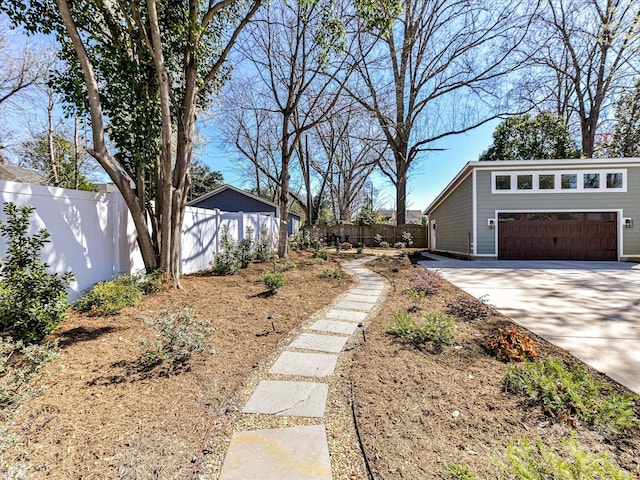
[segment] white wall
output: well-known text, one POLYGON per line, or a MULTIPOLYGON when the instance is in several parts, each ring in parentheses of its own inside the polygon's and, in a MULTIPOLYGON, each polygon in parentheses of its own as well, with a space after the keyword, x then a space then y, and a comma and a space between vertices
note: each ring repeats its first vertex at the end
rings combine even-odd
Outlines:
MULTIPOLYGON (((69 291, 69 299, 75 299, 84 290, 99 281, 113 278, 121 273, 135 273, 145 268, 137 245, 135 227, 120 192, 96 193, 4 181, 0 181, 0 196, 3 208, 5 202, 12 202, 19 206, 32 206, 36 209, 31 218, 30 234, 44 227, 50 234, 50 242, 43 251, 42 259, 49 264, 51 271, 60 272, 71 271, 76 278, 69 291)), ((182 246, 182 274, 192 273, 209 268, 214 256, 219 250, 220 233, 223 225, 227 225, 231 238, 242 239, 249 224, 254 230, 254 238, 258 238, 262 224, 266 223, 275 243, 277 239, 277 221, 270 215, 233 213, 187 207, 183 227, 182 246)), ((4 237, 0 237, 0 257, 4 258, 6 243, 4 237)), ((5 221, 5 216, 0 207, 0 220, 5 221)))

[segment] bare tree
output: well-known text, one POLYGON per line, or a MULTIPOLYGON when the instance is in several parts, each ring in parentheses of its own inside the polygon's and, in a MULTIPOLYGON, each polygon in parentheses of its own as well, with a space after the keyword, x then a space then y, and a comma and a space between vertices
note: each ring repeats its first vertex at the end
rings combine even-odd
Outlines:
MULTIPOLYGON (((498 81, 518 67, 513 55, 527 33, 531 19, 529 2, 519 0, 499 2, 484 0, 401 0, 400 11, 392 20, 391 28, 379 28, 379 22, 368 23, 367 33, 360 35, 360 53, 365 59, 358 64, 359 84, 350 89, 353 96, 375 116, 392 154, 380 163, 381 170, 396 187, 397 224, 405 223, 407 179, 410 168, 422 152, 433 150, 436 140, 468 131, 507 112, 504 88, 498 81)), ((362 13, 367 22, 380 17, 366 11, 362 13)))
POLYGON ((617 97, 632 85, 639 66, 638 57, 640 42, 640 5, 633 0, 547 0, 536 18, 537 42, 533 44, 535 50, 530 77, 527 99, 540 110, 549 109, 563 117, 569 125, 578 125, 580 134, 582 153, 587 157, 592 157, 596 147, 597 131, 617 97))
POLYGON ((29 43, 17 42, 11 42, 10 37, 15 34, 6 24, 6 22, 0 19, 0 106, 11 99, 23 93, 31 87, 43 82, 46 74, 46 66, 40 57, 36 56, 30 47, 29 43))
POLYGON ((337 102, 348 74, 344 58, 333 63, 333 54, 339 47, 345 31, 332 2, 318 0, 307 2, 290 2, 279 0, 269 3, 269 8, 264 10, 248 30, 248 38, 243 47, 243 55, 253 64, 259 80, 253 87, 264 93, 259 110, 275 115, 277 131, 278 165, 277 176, 268 171, 269 177, 277 182, 279 193, 280 220, 278 250, 280 256, 286 257, 289 202, 292 194, 290 187, 292 164, 300 150, 300 143, 305 133, 321 123, 337 102))
POLYGON ((328 186, 334 206, 334 216, 337 222, 350 222, 354 213, 361 207, 362 190, 370 175, 377 166, 386 146, 377 134, 376 125, 371 123, 371 117, 357 105, 351 104, 327 117, 327 120, 315 128, 314 140, 321 148, 316 159, 311 161, 312 167, 328 186))

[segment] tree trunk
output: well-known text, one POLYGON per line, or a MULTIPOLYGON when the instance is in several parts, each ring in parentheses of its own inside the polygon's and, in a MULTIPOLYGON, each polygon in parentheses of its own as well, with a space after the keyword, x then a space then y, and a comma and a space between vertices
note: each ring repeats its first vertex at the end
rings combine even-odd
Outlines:
POLYGON ((406 156, 406 144, 405 149, 401 148, 393 153, 396 157, 396 170, 397 174, 396 193, 396 225, 402 225, 406 224, 406 201, 407 179, 408 162, 406 156))
POLYGON ((151 271, 157 268, 156 252, 147 227, 145 212, 139 206, 136 195, 128 179, 118 167, 107 151, 104 132, 102 108, 97 81, 90 61, 79 33, 76 27, 66 0, 56 0, 57 6, 81 66, 86 87, 90 114, 94 149, 91 153, 105 170, 109 176, 119 189, 132 216, 137 233, 137 240, 146 270, 151 271))

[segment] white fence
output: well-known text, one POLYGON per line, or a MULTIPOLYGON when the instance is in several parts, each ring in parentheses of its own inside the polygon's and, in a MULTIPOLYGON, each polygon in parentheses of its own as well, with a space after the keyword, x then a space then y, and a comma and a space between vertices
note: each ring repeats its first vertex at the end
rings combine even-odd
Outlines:
MULTIPOLYGON (((3 207, 5 202, 12 202, 19 206, 34 206, 35 211, 31 219, 30 234, 44 227, 50 234, 50 241, 41 256, 53 272, 73 272, 75 279, 69 291, 69 299, 76 299, 81 291, 102 280, 110 279, 120 274, 137 272, 144 268, 136 240, 135 227, 120 192, 96 193, 4 181, 0 181, 0 193, 3 207)), ((257 239, 264 224, 275 243, 277 238, 278 222, 272 215, 255 213, 235 213, 187 207, 183 228, 181 251, 182 259, 182 273, 187 274, 209 268, 214 255, 218 252, 222 229, 226 224, 230 237, 241 240, 250 226, 253 230, 253 236, 257 239)), ((0 238, 0 256, 4 257, 6 242, 4 238, 0 238)), ((0 208, 0 219, 7 220, 0 208)))

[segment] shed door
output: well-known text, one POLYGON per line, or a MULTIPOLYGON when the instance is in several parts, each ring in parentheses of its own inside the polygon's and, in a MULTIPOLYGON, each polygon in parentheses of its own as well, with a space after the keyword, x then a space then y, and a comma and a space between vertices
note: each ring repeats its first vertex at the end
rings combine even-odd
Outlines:
POLYGON ((617 214, 613 212, 560 212, 558 213, 502 213, 498 215, 498 259, 539 260, 574 260, 617 261, 617 214))

